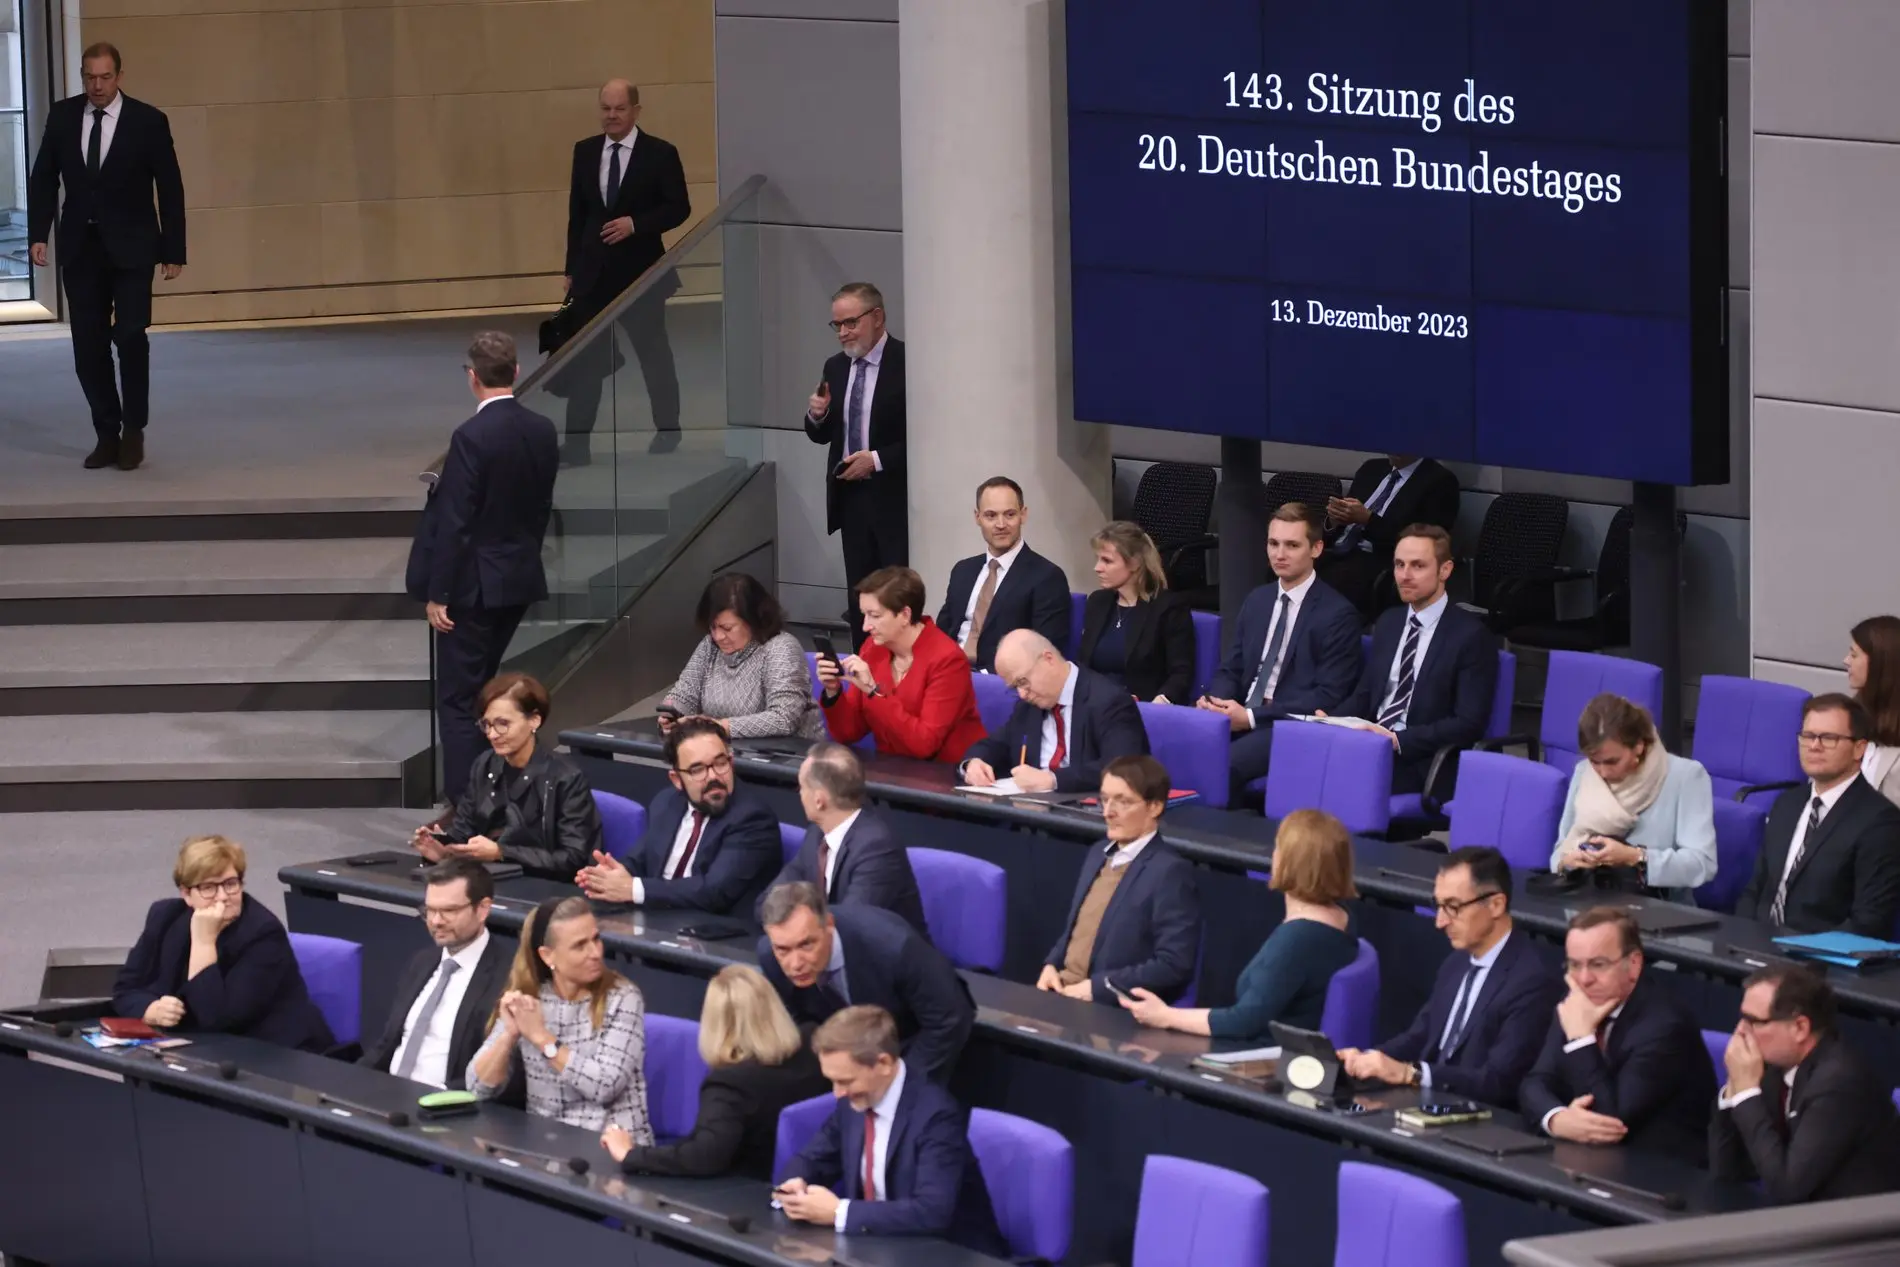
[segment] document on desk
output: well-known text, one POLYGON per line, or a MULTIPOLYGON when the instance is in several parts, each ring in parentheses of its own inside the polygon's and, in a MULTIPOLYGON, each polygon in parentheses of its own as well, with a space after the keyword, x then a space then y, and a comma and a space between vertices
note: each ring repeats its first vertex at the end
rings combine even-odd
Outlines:
POLYGON ((1259 1061, 1277 1061, 1281 1056, 1281 1047, 1273 1046, 1250 1050, 1203 1054, 1197 1057, 1200 1062, 1215 1065, 1235 1065, 1259 1061))
POLYGON ((995 796, 1012 796, 1027 795, 1012 778, 1003 778, 988 786, 960 785, 957 790, 995 796))
POLYGON ((1365 730, 1374 728, 1375 723, 1358 717, 1351 717, 1307 715, 1294 715, 1295 720, 1315 722, 1322 724, 1365 730))

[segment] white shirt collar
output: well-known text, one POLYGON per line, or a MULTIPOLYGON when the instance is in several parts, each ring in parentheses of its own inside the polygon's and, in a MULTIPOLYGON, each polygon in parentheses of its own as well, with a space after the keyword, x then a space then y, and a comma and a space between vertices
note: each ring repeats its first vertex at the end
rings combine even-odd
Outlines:
POLYGON ((1508 932, 1482 955, 1472 957, 1471 961, 1474 967, 1487 970, 1494 966, 1502 950, 1512 934, 1508 932))
POLYGON ((1107 859, 1109 867, 1126 867, 1152 839, 1156 838, 1157 832, 1151 831, 1133 841, 1118 847, 1107 859))
POLYGON ((1064 711, 1066 715, 1072 713, 1075 690, 1079 679, 1079 672, 1078 667, 1073 661, 1068 664, 1068 673, 1058 699, 1057 703, 1064 711))
POLYGON ((1001 565, 1002 571, 1007 572, 1026 545, 1026 538, 1019 537, 1018 542, 1008 551, 1001 555, 991 555, 986 548, 985 555, 985 568, 987 568, 987 560, 993 558, 1001 565))
POLYGON ((1276 577, 1275 586, 1279 592, 1291 598, 1294 606, 1300 606, 1317 578, 1317 570, 1309 573, 1304 580, 1290 589, 1286 588, 1280 580, 1276 577))
POLYGON ((617 143, 623 147, 623 151, 630 152, 641 133, 636 125, 631 128, 628 134, 617 142, 612 138, 603 133, 603 153, 611 155, 611 147, 617 143))
POLYGON ((452 954, 444 948, 443 959, 453 959, 458 965, 458 969, 465 973, 470 973, 475 969, 487 947, 490 939, 489 931, 484 927, 475 939, 459 951, 452 954))
MULTIPOLYGON (((120 114, 124 98, 122 92, 117 92, 111 102, 103 108, 105 114, 108 118, 116 121, 120 114)), ((88 100, 85 107, 85 113, 89 120, 95 107, 88 100)))
POLYGON ((906 1063, 900 1058, 897 1063, 897 1072, 885 1093, 870 1109, 870 1113, 875 1114, 887 1124, 891 1121, 900 1102, 907 1072, 906 1063))
POLYGON ((1412 610, 1408 613, 1418 619, 1422 631, 1434 631, 1444 614, 1449 604, 1448 592, 1441 591, 1439 598, 1422 610, 1412 610))
POLYGON ((823 838, 834 854, 842 845, 844 839, 853 825, 861 815, 862 809, 854 811, 834 828, 823 833, 823 838))
POLYGON ((1417 470, 1424 459, 1420 457, 1403 467, 1390 468, 1399 475, 1401 481, 1408 480, 1417 470))
POLYGON ((499 400, 510 400, 514 399, 512 392, 493 396, 482 399, 478 404, 476 412, 478 413, 483 408, 499 400))
POLYGON ((1818 794, 1822 802, 1822 814, 1824 818, 1830 812, 1853 783, 1862 777, 1857 770, 1854 775, 1846 779, 1827 792, 1815 792, 1813 780, 1810 780, 1810 800, 1818 794))
POLYGON ((887 330, 879 339, 872 349, 859 358, 862 362, 873 368, 879 368, 889 337, 887 330))

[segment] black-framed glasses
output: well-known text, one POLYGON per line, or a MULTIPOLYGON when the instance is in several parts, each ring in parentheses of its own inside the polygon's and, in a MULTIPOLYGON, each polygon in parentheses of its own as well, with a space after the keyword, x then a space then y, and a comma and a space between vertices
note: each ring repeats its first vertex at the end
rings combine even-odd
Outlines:
POLYGON ((720 755, 709 762, 699 763, 689 767, 677 768, 677 772, 688 778, 695 780, 702 780, 710 774, 729 775, 733 769, 733 761, 730 755, 720 755))
POLYGON ((433 919, 449 919, 473 907, 474 902, 463 902, 452 906, 434 907, 424 904, 417 908, 419 916, 425 921, 433 919))
POLYGON ((1434 901, 1433 906, 1437 912, 1455 920, 1465 910, 1502 893, 1502 890, 1491 890, 1476 895, 1473 899, 1463 900, 1454 898, 1434 901))
POLYGON ((241 892, 243 887, 243 880, 241 876, 233 876, 224 879, 204 882, 188 886, 189 891, 202 899, 209 900, 217 897, 221 894, 228 895, 235 895, 241 892))
POLYGON ((1797 741, 1804 746, 1815 747, 1825 750, 1830 750, 1845 742, 1853 742, 1853 736, 1829 732, 1818 732, 1803 730, 1796 735, 1797 741))
POLYGON ((492 734, 506 733, 519 724, 525 724, 525 719, 511 719, 503 717, 494 719, 482 718, 478 724, 484 734, 492 734))
POLYGON ((1582 961, 1566 958, 1563 963, 1567 974, 1575 975, 1587 970, 1596 975, 1600 975, 1612 967, 1629 959, 1632 952, 1625 952, 1624 954, 1611 958, 1598 958, 1582 961))
POLYGON ((881 311, 880 307, 873 306, 854 316, 838 320, 832 320, 828 322, 829 327, 836 333, 843 333, 854 332, 862 321, 872 313, 881 311))

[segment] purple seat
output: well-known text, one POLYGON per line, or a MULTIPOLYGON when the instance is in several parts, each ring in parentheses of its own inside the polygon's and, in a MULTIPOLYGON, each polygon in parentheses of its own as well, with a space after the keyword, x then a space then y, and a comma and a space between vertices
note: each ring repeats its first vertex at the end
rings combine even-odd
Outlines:
POLYGON ((1299 808, 1317 808, 1335 815, 1353 834, 1383 834, 1389 825, 1392 752, 1390 741, 1375 733, 1320 723, 1286 720, 1274 722, 1271 765, 1265 783, 1264 814, 1276 820, 1299 808))
MULTIPOLYGON (((1498 653, 1498 672, 1490 714, 1483 739, 1500 741, 1511 734, 1517 658, 1514 653, 1501 649, 1498 653)), ((1426 806, 1422 793, 1397 794, 1392 797, 1390 812, 1393 820, 1418 820, 1425 824, 1425 830, 1433 830, 1447 822, 1451 814, 1451 803, 1447 798, 1454 792, 1440 779, 1440 785, 1431 789, 1438 804, 1435 808, 1426 806)), ((1459 768, 1462 772, 1464 758, 1461 754, 1459 768)))
POLYGON ((616 859, 624 858, 638 843, 644 834, 647 821, 647 810, 636 801, 613 793, 596 790, 592 793, 602 825, 602 850, 616 859))
POLYGON ((1454 850, 1471 844, 1497 847, 1515 869, 1532 872, 1548 871, 1570 780, 1551 766, 1502 753, 1472 751, 1462 755, 1458 797, 1451 818, 1447 846, 1454 850))
POLYGON ((1362 1162, 1346 1161, 1340 1164, 1337 1205, 1337 1235, 1334 1267, 1466 1267, 1468 1257, 1462 1204, 1452 1193, 1424 1179, 1403 1172, 1362 1162))
POLYGON ((1265 1267, 1268 1260, 1270 1201, 1268 1189, 1250 1177, 1226 1169, 1178 1157, 1150 1153, 1145 1160, 1130 1267, 1265 1267))
MULTIPOLYGON (((1723 675, 1705 675, 1701 682, 1691 755, 1708 770, 1717 801, 1732 800, 1746 787, 1785 783, 1797 784, 1804 778, 1796 739, 1809 693, 1791 685, 1723 675)), ((1765 813, 1776 793, 1765 791, 1753 794, 1748 801, 1765 813)))
MULTIPOLYGON (((1207 684, 1219 666, 1221 642, 1221 619, 1218 613, 1198 611, 1190 612, 1194 635, 1195 648, 1192 693, 1197 700, 1205 691, 1207 684)), ((1193 703, 1190 700, 1175 703, 1193 703)))
POLYGON ((986 1109, 971 1110, 967 1138, 988 1190, 999 1228, 1014 1257, 1056 1263, 1066 1256, 1071 1238, 1074 1200, 1074 1161, 1072 1145, 1056 1131, 1026 1118, 986 1109))
POLYGON ((1164 766, 1174 787, 1199 792, 1202 804, 1223 809, 1229 804, 1229 774, 1230 724, 1225 715, 1180 704, 1154 704, 1140 701, 1137 706, 1148 736, 1152 754, 1164 766))
POLYGON ((1079 655, 1083 632, 1085 609, 1088 595, 1077 592, 1071 592, 1071 614, 1068 646, 1065 653, 1071 660, 1079 655))
POLYGON ((1380 1000, 1380 972, 1377 952, 1369 942, 1360 939, 1357 955, 1351 964, 1335 973, 1329 984, 1320 1028, 1338 1048, 1369 1048, 1373 1045, 1380 1000))
POLYGON ((1577 745, 1577 721, 1586 703, 1597 695, 1610 691, 1646 708, 1653 718, 1662 716, 1662 671, 1657 665, 1595 653, 1551 651, 1540 721, 1539 742, 1542 760, 1568 777, 1580 757, 1577 745))
POLYGON ((782 865, 790 863, 802 845, 806 832, 804 827, 782 822, 779 822, 782 857, 782 865))
POLYGON ((1731 1036, 1728 1032, 1704 1029, 1701 1033, 1703 1041, 1712 1065, 1717 1087, 1721 1088, 1727 1084, 1728 1077, 1724 1055, 1731 1036))
POLYGON ((1718 863, 1715 877, 1694 890, 1696 904, 1705 909, 1732 914, 1741 893, 1752 873, 1764 838, 1767 810, 1758 797, 1745 803, 1723 798, 1718 794, 1713 804, 1718 863))
POLYGON ((782 1175, 786 1166, 816 1135, 826 1119, 835 1109, 838 1099, 835 1095, 825 1094, 789 1105, 780 1113, 775 1146, 774 1179, 782 1175))
POLYGON ((320 1012, 339 1047, 358 1042, 361 1036, 362 949, 360 943, 332 937, 291 932, 289 936, 292 952, 311 999, 320 1012))
POLYGON ((990 673, 974 672, 972 678, 979 715, 986 729, 992 733, 999 731, 1007 722, 1014 708, 1021 700, 1000 676, 990 673))
POLYGON ((919 847, 906 850, 916 879, 931 940, 957 967, 994 973, 1000 971, 1004 957, 1007 892, 1006 874, 999 865, 950 851, 919 847))
POLYGON ((644 1064, 650 1125, 661 1144, 684 1139, 692 1133, 697 1119, 700 1089, 708 1070, 698 1050, 699 1021, 658 1014, 650 1011, 645 1014, 644 1064))

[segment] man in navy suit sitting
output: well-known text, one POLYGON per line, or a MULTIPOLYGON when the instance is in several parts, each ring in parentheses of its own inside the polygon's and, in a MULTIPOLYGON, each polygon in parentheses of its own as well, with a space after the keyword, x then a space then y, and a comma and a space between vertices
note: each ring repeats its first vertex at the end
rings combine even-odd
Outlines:
POLYGON ((716 719, 691 716, 674 725, 663 746, 671 787, 660 792, 648 807, 648 828, 624 862, 596 851, 593 864, 578 872, 575 882, 596 901, 628 902, 656 908, 687 908, 722 914, 750 912, 778 869, 782 855, 777 820, 761 798, 736 782, 727 732, 716 719))
POLYGON ((1112 681, 1067 660, 1044 636, 1032 630, 1014 630, 1003 639, 996 653, 996 671, 1018 694, 1020 701, 1002 727, 968 749, 959 771, 970 786, 990 786, 1006 773, 1023 792, 1097 790, 1104 764, 1117 757, 1148 754, 1148 735, 1132 696, 1112 681))
POLYGON ((1059 566, 1027 546, 1022 538, 1028 515, 1021 487, 1012 479, 998 475, 983 482, 977 490, 975 520, 985 539, 986 553, 961 560, 953 566, 936 625, 961 646, 974 669, 992 672, 1001 637, 1012 630, 1026 628, 1040 632, 1053 644, 1066 646, 1070 631, 1071 601, 1067 578, 1059 566))
POLYGON ((1350 1075, 1505 1107, 1515 1106, 1519 1087, 1541 1051, 1551 1015, 1564 991, 1529 936, 1516 937, 1510 909, 1511 879, 1509 864, 1495 847, 1465 847, 1443 858, 1433 887, 1436 922, 1456 952, 1444 959, 1428 1002, 1405 1031, 1374 1050, 1342 1050, 1341 1059, 1350 1075))
POLYGON ((798 883, 772 888, 759 912, 766 934, 758 943, 759 965, 798 1025, 816 1025, 853 1004, 874 1004, 894 1016, 906 1056, 913 1067, 932 1081, 946 1084, 974 1026, 976 1008, 966 985, 949 960, 901 917, 883 909, 846 904, 831 909, 815 885, 798 883))
POLYGON ((1496 641, 1483 622, 1449 601, 1446 585, 1453 569, 1451 538, 1444 529, 1430 523, 1407 526, 1394 548, 1393 578, 1403 605, 1385 611, 1375 625, 1371 650, 1354 696, 1340 709, 1341 715, 1361 718, 1394 744, 1393 792, 1423 793, 1437 751, 1452 750, 1431 792, 1440 800, 1449 798, 1455 784, 1456 752, 1483 739, 1496 691, 1498 659, 1496 641))
POLYGON ((798 773, 799 799, 810 824, 799 849, 778 874, 771 887, 802 882, 817 885, 831 904, 843 902, 883 908, 901 916, 918 932, 928 937, 920 891, 906 851, 900 846, 884 819, 876 811, 863 808, 865 789, 863 769, 855 751, 839 743, 823 741, 810 747, 798 773))
POLYGON ((860 1005, 839 1011, 818 1029, 811 1040, 825 1076, 832 1081, 838 1104, 812 1141, 782 1172, 774 1194, 789 1218, 853 1235, 941 1237, 980 1253, 1001 1257, 1008 1254, 981 1171, 967 1140, 967 1115, 948 1093, 917 1074, 899 1054, 897 1023, 883 1008, 860 1005))
POLYGON ((1270 760, 1272 722, 1292 716, 1337 710, 1351 694, 1361 674, 1360 617, 1354 605, 1315 576, 1315 564, 1323 549, 1324 520, 1317 509, 1289 502, 1276 511, 1268 527, 1267 552, 1276 581, 1249 593, 1240 610, 1236 635, 1196 707, 1226 714, 1233 734, 1230 765, 1234 798, 1244 798, 1247 784, 1266 775, 1270 760))

